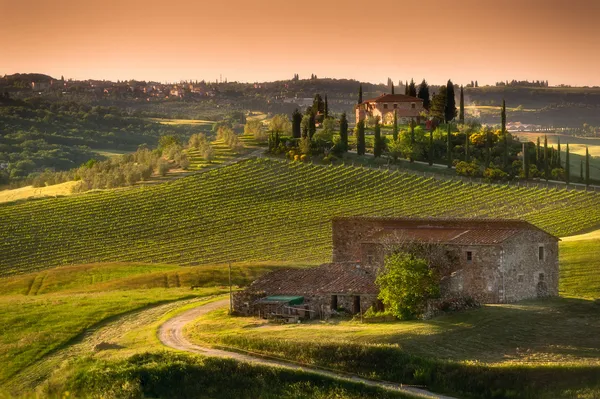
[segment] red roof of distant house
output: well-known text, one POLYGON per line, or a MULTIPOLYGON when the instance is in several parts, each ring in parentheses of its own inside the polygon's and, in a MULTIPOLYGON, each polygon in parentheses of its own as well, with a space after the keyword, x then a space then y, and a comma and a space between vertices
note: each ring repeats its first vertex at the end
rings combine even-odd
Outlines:
POLYGON ((419 98, 400 94, 383 94, 375 98, 363 101, 363 103, 367 103, 374 102, 378 103, 387 102, 395 103, 406 102, 423 102, 423 100, 419 98))

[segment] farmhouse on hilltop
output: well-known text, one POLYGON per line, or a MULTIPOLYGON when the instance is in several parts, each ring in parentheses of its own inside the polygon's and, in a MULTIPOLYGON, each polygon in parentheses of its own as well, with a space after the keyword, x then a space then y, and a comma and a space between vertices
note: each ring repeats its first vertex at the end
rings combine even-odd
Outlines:
POLYGON ((441 298, 471 297, 482 303, 504 303, 530 298, 558 295, 558 238, 525 221, 484 219, 423 219, 367 217, 341 217, 333 219, 333 262, 315 268, 278 270, 259 278, 245 290, 234 295, 234 310, 241 314, 267 317, 274 315, 294 320, 301 318, 326 318, 340 308, 357 315, 372 306, 382 310, 382 304, 377 300, 378 289, 374 282, 377 274, 382 268, 387 254, 418 245, 431 253, 442 253, 444 268, 441 280, 441 298))
POLYGON ((402 124, 408 123, 413 120, 420 124, 421 113, 425 111, 423 104, 423 100, 419 98, 400 94, 384 94, 378 97, 364 101, 355 107, 356 118, 356 122, 364 120, 369 117, 379 117, 382 123, 388 125, 392 124, 394 119, 394 113, 396 114, 398 122, 402 124))

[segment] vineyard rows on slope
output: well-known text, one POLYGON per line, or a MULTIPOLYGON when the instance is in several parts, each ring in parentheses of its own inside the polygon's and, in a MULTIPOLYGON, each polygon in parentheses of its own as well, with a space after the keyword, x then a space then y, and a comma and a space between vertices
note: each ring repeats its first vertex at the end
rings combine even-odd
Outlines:
POLYGON ((93 193, 0 206, 0 275, 8 275, 66 264, 117 261, 159 262, 185 265, 262 260, 318 262, 328 261, 331 253, 331 217, 342 215, 406 216, 423 217, 494 217, 523 218, 559 236, 570 235, 600 224, 600 195, 588 192, 510 186, 474 184, 420 177, 402 172, 347 166, 325 166, 265 159, 253 159, 156 186, 93 193))

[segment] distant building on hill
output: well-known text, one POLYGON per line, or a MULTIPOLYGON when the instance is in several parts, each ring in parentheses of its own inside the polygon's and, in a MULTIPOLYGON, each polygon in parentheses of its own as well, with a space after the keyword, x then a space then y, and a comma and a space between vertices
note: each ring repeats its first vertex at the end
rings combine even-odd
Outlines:
POLYGON ((267 317, 274 316, 294 321, 300 318, 326 318, 340 308, 354 314, 363 312, 371 306, 381 310, 383 305, 377 300, 378 290, 374 280, 383 266, 386 255, 418 246, 431 253, 442 253, 444 268, 441 281, 442 299, 469 297, 483 303, 506 303, 523 299, 558 295, 558 238, 525 221, 484 219, 427 219, 360 217, 333 218, 333 263, 307 269, 289 269, 272 272, 258 279, 245 290, 234 295, 234 310, 241 314, 267 317))
POLYGON ((395 113, 397 117, 398 123, 403 124, 408 123, 413 120, 420 124, 421 113, 425 111, 423 104, 423 100, 419 98, 400 94, 384 94, 378 97, 364 101, 355 107, 356 118, 356 122, 367 119, 372 116, 380 118, 381 123, 388 125, 393 123, 395 113))

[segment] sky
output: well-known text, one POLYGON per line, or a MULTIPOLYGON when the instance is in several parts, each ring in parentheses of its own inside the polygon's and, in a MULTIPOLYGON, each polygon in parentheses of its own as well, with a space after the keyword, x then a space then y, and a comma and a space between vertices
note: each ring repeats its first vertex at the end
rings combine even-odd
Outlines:
POLYGON ((315 73, 318 77, 349 78, 375 83, 424 78, 430 83, 439 84, 451 79, 460 85, 477 79, 481 85, 503 80, 548 80, 552 86, 560 84, 600 86, 600 0, 430 0, 426 1, 306 0, 299 2, 288 0, 219 1, 189 0, 0 0, 0 75, 33 72, 74 79, 140 80, 167 81, 224 79, 249 82, 289 79, 297 72, 304 79, 315 73))

